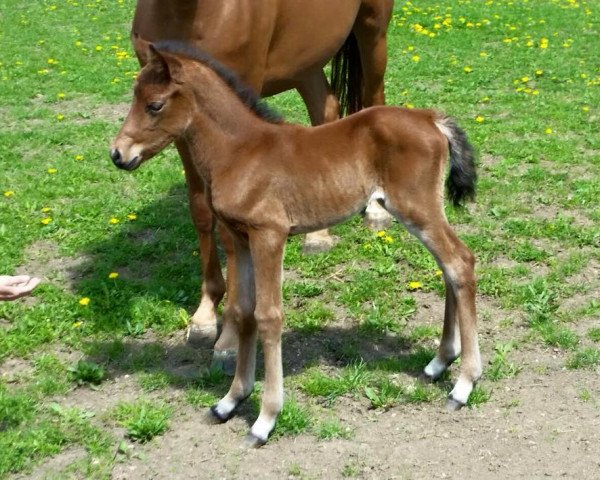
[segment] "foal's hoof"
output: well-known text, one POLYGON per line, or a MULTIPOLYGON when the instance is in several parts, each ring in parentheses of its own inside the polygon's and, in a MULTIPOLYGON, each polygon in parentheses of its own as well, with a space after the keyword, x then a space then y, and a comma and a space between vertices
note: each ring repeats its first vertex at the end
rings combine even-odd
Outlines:
POLYGON ((266 439, 262 439, 254 435, 250 432, 246 436, 243 443, 243 447, 249 449, 259 448, 264 445, 265 445, 267 441, 266 439))
POLYGON ((188 344, 196 348, 200 348, 211 349, 215 342, 217 334, 216 326, 203 326, 190 323, 186 333, 186 340, 188 344))
POLYGON ((446 410, 449 412, 454 412, 460 410, 465 404, 449 396, 446 405, 446 410))
POLYGON ((386 212, 384 210, 383 212, 374 214, 372 213, 367 213, 364 217, 363 221, 366 226, 371 230, 376 231, 384 230, 390 227, 392 223, 393 217, 386 212))
POLYGON ((338 237, 328 235, 326 236, 315 236, 307 235, 303 245, 303 254, 316 254, 326 252, 328 251, 336 245, 338 241, 338 237))
POLYGON ((232 376, 235 374, 237 355, 237 350, 214 350, 213 357, 211 365, 211 370, 218 370, 222 372, 228 376, 232 376))

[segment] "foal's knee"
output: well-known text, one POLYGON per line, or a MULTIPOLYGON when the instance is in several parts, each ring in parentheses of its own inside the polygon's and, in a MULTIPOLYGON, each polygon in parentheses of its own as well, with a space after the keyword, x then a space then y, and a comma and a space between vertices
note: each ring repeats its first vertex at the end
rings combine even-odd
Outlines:
POLYGON ((257 307, 254 312, 254 316, 260 337, 265 340, 277 339, 281 331, 283 324, 283 313, 280 307, 271 306, 269 307, 257 307))

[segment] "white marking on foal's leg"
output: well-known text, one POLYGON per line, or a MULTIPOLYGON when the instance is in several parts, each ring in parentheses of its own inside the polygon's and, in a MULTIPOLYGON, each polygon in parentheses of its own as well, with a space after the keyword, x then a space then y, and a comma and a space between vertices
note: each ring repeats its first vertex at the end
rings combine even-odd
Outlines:
POLYGON ((381 204, 385 199, 385 194, 382 188, 377 187, 370 197, 368 201, 365 213, 364 221, 368 228, 375 230, 380 230, 390 227, 393 218, 381 204))
POLYGON ((446 361, 440 359, 437 354, 429 363, 424 370, 425 375, 431 379, 434 380, 438 379, 447 369, 448 365, 446 361))
POLYGON ((229 393, 223 398, 215 405, 211 409, 212 413, 218 420, 223 422, 229 419, 235 409, 238 405, 238 401, 230 397, 229 393))
POLYGON ((451 410, 456 410, 460 408, 466 404, 471 393, 474 387, 474 383, 460 375, 453 389, 450 393, 448 399, 448 408, 451 410))

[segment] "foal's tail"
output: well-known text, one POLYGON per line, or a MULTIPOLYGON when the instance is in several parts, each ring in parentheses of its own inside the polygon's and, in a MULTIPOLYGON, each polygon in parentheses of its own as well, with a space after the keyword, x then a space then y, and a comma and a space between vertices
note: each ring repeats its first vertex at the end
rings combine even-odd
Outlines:
POLYGON ((450 159, 450 171, 447 179, 446 186, 449 198, 452 203, 457 206, 461 205, 465 199, 474 199, 477 176, 475 164, 475 153, 464 132, 457 124, 455 120, 449 117, 438 115, 434 120, 435 124, 448 140, 450 159))
POLYGON ((357 39, 352 32, 348 37, 343 45, 332 60, 330 83, 334 94, 338 99, 340 103, 340 116, 352 114, 360 110, 363 106, 362 92, 363 88, 363 75, 357 39))

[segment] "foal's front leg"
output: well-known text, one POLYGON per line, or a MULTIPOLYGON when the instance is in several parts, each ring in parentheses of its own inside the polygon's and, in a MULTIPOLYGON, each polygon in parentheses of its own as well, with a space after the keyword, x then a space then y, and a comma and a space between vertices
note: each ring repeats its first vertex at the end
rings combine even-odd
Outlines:
POLYGON ((247 437, 247 446, 256 447, 263 445, 274 428, 279 413, 283 406, 283 377, 281 340, 283 324, 282 290, 282 264, 287 232, 275 231, 261 231, 250 234, 250 246, 254 267, 256 287, 256 307, 254 312, 259 336, 262 343, 264 358, 265 375, 260 414, 258 418, 253 425, 247 437))
POLYGON ((212 423, 217 422, 221 423, 229 419, 241 402, 249 396, 253 388, 255 379, 256 349, 256 322, 254 318, 255 300, 255 287, 254 274, 251 256, 247 243, 244 239, 236 237, 233 241, 235 246, 235 267, 229 270, 227 302, 223 314, 224 323, 231 326, 236 325, 236 333, 239 338, 239 344, 238 355, 234 378, 227 394, 215 405, 210 409, 208 420, 212 423))

